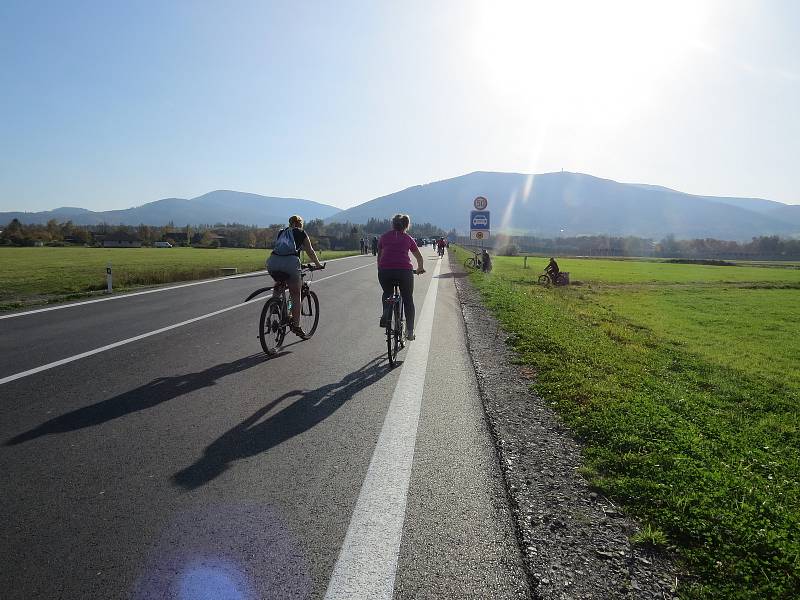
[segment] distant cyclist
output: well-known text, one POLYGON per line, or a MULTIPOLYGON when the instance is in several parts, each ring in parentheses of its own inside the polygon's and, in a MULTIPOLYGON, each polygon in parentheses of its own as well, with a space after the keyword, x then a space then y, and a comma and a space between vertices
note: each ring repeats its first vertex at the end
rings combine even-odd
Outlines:
POLYGON ((550 257, 548 265, 545 267, 544 271, 550 278, 553 283, 557 282, 560 271, 559 267, 557 263, 552 256, 550 257))
POLYGON ((445 244, 444 238, 439 238, 437 242, 438 252, 439 256, 444 256, 444 252, 445 244))
POLYGON ((297 215, 289 217, 289 226, 279 232, 273 250, 266 263, 268 272, 276 281, 285 280, 290 292, 292 303, 290 330, 301 338, 306 336, 300 325, 301 307, 301 289, 302 285, 300 251, 305 251, 318 268, 322 268, 308 235, 303 229, 303 218, 297 215))
POLYGON ((417 274, 425 273, 423 266, 423 258, 414 239, 406 232, 410 225, 409 215, 397 214, 392 219, 392 229, 381 236, 378 242, 378 279, 382 289, 382 303, 383 313, 380 320, 380 327, 386 327, 387 321, 391 318, 390 307, 387 301, 393 294, 394 281, 399 282, 399 288, 403 303, 407 327, 406 336, 408 340, 415 340, 414 329, 415 309, 413 297, 414 282, 413 278, 414 272, 410 258, 409 253, 413 254, 417 263, 417 274))

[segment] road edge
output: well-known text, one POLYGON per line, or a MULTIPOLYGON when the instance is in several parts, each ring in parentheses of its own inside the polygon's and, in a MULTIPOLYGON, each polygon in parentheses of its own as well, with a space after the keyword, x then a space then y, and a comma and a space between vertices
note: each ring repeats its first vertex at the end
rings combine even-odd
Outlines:
POLYGON ((451 266, 464 323, 467 348, 475 373, 486 423, 492 437, 511 509, 517 541, 534 600, 552 600, 569 597, 588 599, 625 598, 648 600, 677 598, 677 577, 680 572, 674 556, 630 544, 630 536, 641 529, 638 523, 626 515, 608 499, 594 491, 577 470, 583 465, 580 445, 554 412, 530 390, 530 378, 536 375, 514 366, 512 353, 507 346, 508 334, 483 304, 478 290, 469 282, 461 265, 451 257, 451 266))

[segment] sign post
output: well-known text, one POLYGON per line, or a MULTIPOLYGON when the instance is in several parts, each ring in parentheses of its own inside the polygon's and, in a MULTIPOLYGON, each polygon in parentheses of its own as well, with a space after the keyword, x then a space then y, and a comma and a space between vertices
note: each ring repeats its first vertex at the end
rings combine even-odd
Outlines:
POLYGON ((113 286, 112 277, 112 265, 109 261, 106 268, 107 280, 107 293, 112 293, 113 286))
POLYGON ((478 241, 482 250, 483 248, 483 241, 488 240, 490 233, 490 211, 486 210, 488 205, 487 197, 479 196, 474 199, 473 204, 475 210, 470 211, 470 238, 478 241))

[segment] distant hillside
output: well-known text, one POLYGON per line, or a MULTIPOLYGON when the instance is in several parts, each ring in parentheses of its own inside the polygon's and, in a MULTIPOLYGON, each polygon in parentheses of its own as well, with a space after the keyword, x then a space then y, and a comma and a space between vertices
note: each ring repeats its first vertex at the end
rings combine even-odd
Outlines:
POLYGON ((744 241, 761 235, 800 236, 800 207, 763 199, 697 196, 654 185, 621 183, 584 174, 563 172, 534 175, 492 172, 475 172, 466 175, 410 188, 377 198, 343 211, 332 206, 301 199, 269 197, 240 192, 220 190, 191 199, 168 198, 125 210, 98 212, 66 207, 39 213, 0 212, 0 227, 15 217, 24 223, 44 223, 50 219, 84 224, 165 225, 171 221, 177 226, 235 222, 263 226, 285 222, 290 214, 298 213, 308 220, 321 218, 327 221, 365 223, 371 218, 384 219, 398 212, 410 213, 413 222, 429 222, 440 227, 466 233, 469 227, 468 219, 473 199, 480 194, 488 198, 493 232, 502 231, 548 237, 590 235, 636 236, 660 239, 671 233, 678 239, 705 238, 744 241))
POLYGON ((15 218, 26 224, 45 223, 52 218, 60 222, 70 220, 77 225, 95 225, 101 223, 131 225, 145 224, 152 225, 165 225, 171 221, 177 226, 234 222, 264 227, 273 224, 286 222, 291 214, 300 214, 307 220, 328 217, 339 212, 338 208, 304 199, 271 197, 234 191, 219 190, 191 199, 169 198, 148 203, 141 206, 122 210, 95 212, 80 208, 65 207, 43 212, 0 212, 0 224, 4 225, 15 218))
POLYGON ((406 189, 340 212, 327 221, 363 223, 372 217, 385 218, 397 212, 409 212, 413 221, 430 222, 444 228, 466 232, 473 199, 479 195, 488 197, 493 231, 502 230, 544 236, 567 236, 601 234, 661 238, 671 233, 679 239, 708 237, 731 240, 748 240, 754 236, 767 235, 800 236, 800 211, 797 207, 760 199, 712 197, 696 196, 657 186, 621 183, 584 174, 563 172, 532 175, 512 173, 476 172, 467 175, 406 189))

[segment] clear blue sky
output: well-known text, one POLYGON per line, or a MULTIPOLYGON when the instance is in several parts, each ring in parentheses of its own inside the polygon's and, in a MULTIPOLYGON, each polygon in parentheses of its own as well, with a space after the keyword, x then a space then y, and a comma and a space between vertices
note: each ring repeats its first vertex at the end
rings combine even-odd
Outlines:
POLYGON ((129 207, 165 197, 192 197, 218 188, 306 198, 345 207, 410 186, 482 169, 533 173, 565 169, 623 181, 659 184, 693 193, 760 197, 800 204, 800 3, 793 0, 589 1, 425 1, 377 2, 157 1, 43 2, 3 0, 0 13, 0 210, 41 210, 67 205, 98 210, 129 207))

